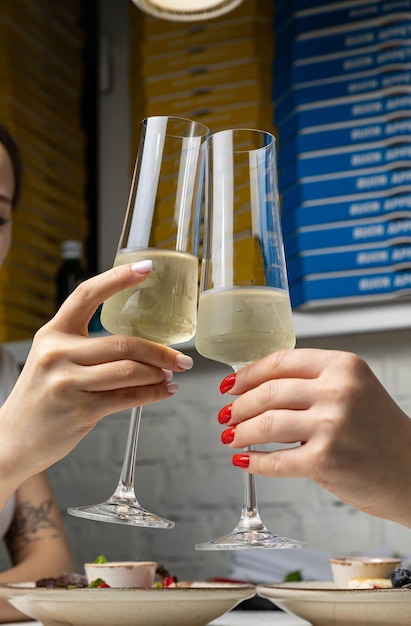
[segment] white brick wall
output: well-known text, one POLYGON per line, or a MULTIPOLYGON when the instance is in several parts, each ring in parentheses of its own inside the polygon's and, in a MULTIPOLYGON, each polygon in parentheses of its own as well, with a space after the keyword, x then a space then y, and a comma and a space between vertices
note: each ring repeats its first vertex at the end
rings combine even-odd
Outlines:
MULTIPOLYGON (((82 568, 82 563, 102 553, 113 559, 148 558, 164 563, 182 578, 201 578, 224 575, 230 569, 231 552, 195 552, 194 543, 221 535, 235 526, 240 512, 242 489, 242 473, 231 466, 231 452, 220 443, 221 426, 217 422, 217 411, 228 401, 218 393, 219 383, 229 369, 195 355, 195 365, 192 371, 178 376, 181 391, 168 401, 145 408, 141 427, 135 490, 142 504, 157 513, 176 521, 174 530, 139 529, 84 520, 65 515, 65 522, 78 568, 82 568)), ((279 533, 305 540, 310 547, 338 553, 365 552, 385 543, 403 554, 411 554, 411 531, 385 521, 372 518, 351 508, 309 481, 258 478, 257 483, 261 514, 265 522, 279 533)), ((127 413, 107 417, 70 456, 49 471, 63 513, 68 506, 96 503, 112 494, 119 476, 129 419, 127 413)), ((344 337, 300 344, 356 351, 367 360, 385 385, 405 410, 411 410, 411 332, 396 332, 376 335, 344 337)))

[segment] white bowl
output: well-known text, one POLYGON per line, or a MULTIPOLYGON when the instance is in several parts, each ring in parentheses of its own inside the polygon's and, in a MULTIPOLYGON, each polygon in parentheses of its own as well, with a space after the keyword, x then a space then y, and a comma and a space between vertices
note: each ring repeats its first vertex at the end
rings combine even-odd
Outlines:
POLYGON ((137 561, 124 561, 120 562, 92 563, 85 563, 84 568, 88 583, 92 582, 99 578, 105 581, 109 587, 116 588, 147 588, 152 586, 154 581, 157 566, 157 562, 137 561))
POLYGON ((391 572, 401 565, 401 559, 392 557, 372 557, 352 556, 354 557, 330 558, 330 564, 334 582, 337 588, 347 588, 349 580, 354 578, 381 579, 385 579, 390 578, 391 572))
MULTIPOLYGON (((24 613, 44 624, 79 626, 144 626, 205 626, 237 605, 242 601, 255 596, 255 585, 248 585, 193 582, 186 586, 177 588, 111 589, 61 589, 41 587, 36 588, 35 583, 0 584, 0 597, 9 599, 10 603, 24 613)), ((403 623, 395 620, 396 614, 391 610, 395 622, 386 620, 384 626, 395 623, 396 626, 403 623)), ((411 599, 411 594, 400 594, 411 599)))

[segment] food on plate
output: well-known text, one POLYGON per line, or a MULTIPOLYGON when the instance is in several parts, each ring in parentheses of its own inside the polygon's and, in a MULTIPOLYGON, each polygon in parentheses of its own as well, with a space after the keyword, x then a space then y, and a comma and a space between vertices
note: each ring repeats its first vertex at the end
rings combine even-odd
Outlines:
POLYGON ((347 589, 383 589, 392 588, 392 584, 391 579, 383 578, 353 578, 348 580, 347 585, 347 589))
MULTIPOLYGON (((83 588, 110 588, 110 585, 102 578, 98 578, 92 581, 88 582, 86 575, 75 573, 65 573, 55 578, 43 578, 36 581, 36 587, 76 589, 83 588)), ((171 575, 169 571, 162 565, 156 566, 155 577, 156 579, 152 586, 156 588, 177 587, 178 580, 176 576, 171 575)), ((98 561, 101 563, 105 561, 98 561)))
POLYGON ((86 576, 78 573, 64 573, 58 577, 52 578, 53 577, 38 579, 36 582, 36 587, 59 588, 86 588, 88 585, 87 581, 86 576))
POLYGON ((347 588, 352 589, 375 589, 406 588, 411 589, 411 570, 403 567, 399 567, 392 570, 389 578, 377 578, 355 577, 352 578, 347 581, 347 588))
POLYGON ((176 576, 171 575, 167 569, 163 565, 159 565, 156 570, 156 576, 160 579, 153 584, 157 588, 173 587, 177 587, 178 580, 176 576))
POLYGON ((395 568, 391 574, 391 580, 393 588, 411 588, 411 570, 406 568, 395 568))
POLYGON ((85 573, 89 584, 93 584, 96 580, 102 580, 106 583, 108 587, 117 588, 148 588, 152 586, 155 580, 156 569, 158 564, 153 561, 107 561, 103 563, 102 562, 84 563, 85 573))
MULTIPOLYGON (((337 588, 348 588, 348 583, 354 579, 371 580, 390 579, 391 573, 396 567, 400 567, 401 563, 401 559, 397 557, 375 557, 353 556, 347 557, 330 558, 330 565, 334 582, 337 588)), ((374 588, 372 586, 365 588, 374 588)))

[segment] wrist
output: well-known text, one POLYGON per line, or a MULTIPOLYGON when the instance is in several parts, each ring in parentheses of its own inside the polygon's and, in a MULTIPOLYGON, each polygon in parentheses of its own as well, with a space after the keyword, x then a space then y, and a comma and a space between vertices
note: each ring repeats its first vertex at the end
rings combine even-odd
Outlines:
POLYGON ((5 428, 0 425, 0 510, 2 510, 9 499, 19 487, 29 476, 24 458, 24 455, 19 454, 15 444, 15 437, 9 437, 5 428))

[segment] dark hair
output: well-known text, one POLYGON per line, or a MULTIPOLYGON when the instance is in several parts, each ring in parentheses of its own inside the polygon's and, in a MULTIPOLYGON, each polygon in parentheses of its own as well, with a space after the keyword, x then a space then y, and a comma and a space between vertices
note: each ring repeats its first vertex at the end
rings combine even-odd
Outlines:
POLYGON ((0 123, 0 142, 5 148, 11 160, 13 169, 15 185, 14 188, 14 193, 12 199, 12 205, 13 209, 17 205, 19 198, 21 188, 22 172, 22 163, 19 149, 15 140, 6 126, 0 123))

